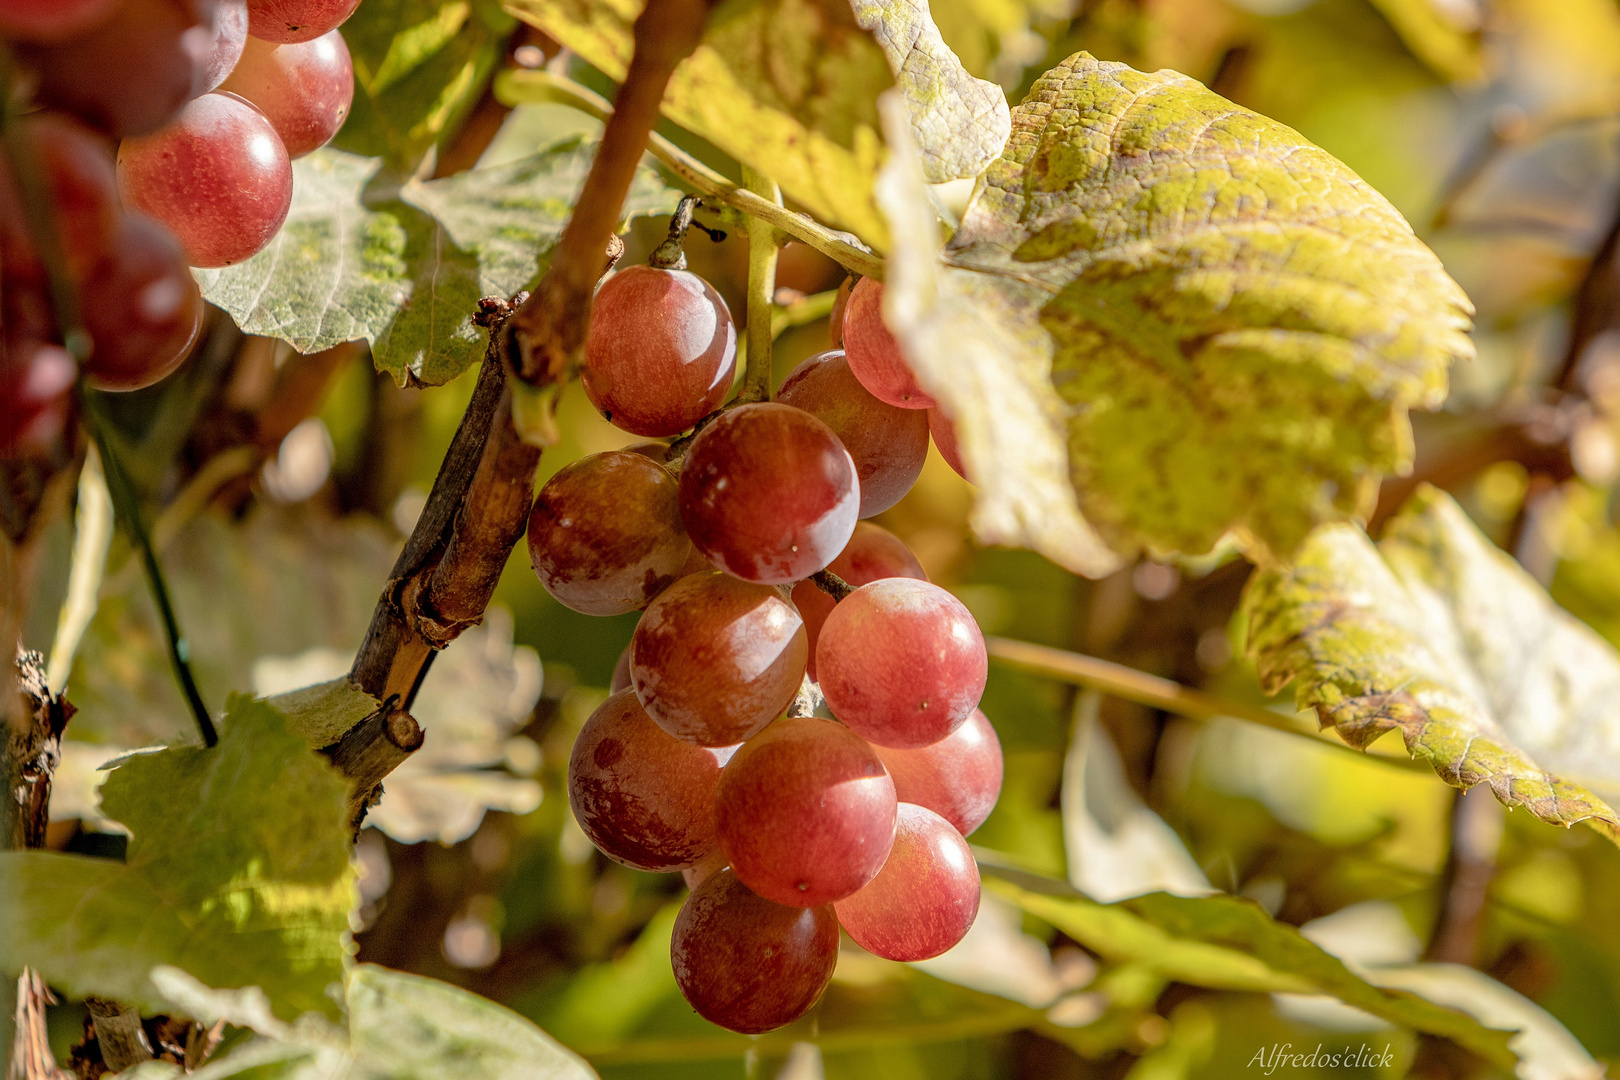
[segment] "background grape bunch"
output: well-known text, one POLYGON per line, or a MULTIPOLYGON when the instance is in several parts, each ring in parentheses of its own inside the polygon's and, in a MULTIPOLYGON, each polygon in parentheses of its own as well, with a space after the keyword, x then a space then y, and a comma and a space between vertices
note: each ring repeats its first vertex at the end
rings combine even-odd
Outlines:
POLYGON ((994 731, 977 706, 988 674, 984 641, 965 606, 934 584, 898 537, 862 519, 892 507, 916 482, 929 446, 932 400, 918 388, 881 318, 881 283, 862 279, 833 318, 847 346, 806 359, 783 383, 774 401, 737 401, 716 412, 736 377, 736 331, 724 302, 705 280, 655 255, 654 265, 625 268, 600 287, 588 336, 582 381, 595 407, 625 431, 664 440, 586 457, 556 474, 536 497, 528 527, 531 561, 545 589, 569 608, 598 616, 644 610, 606 701, 586 722, 572 750, 568 773, 571 806, 586 835, 610 858, 643 871, 682 871, 692 891, 676 921, 671 948, 676 979, 690 1004, 705 1018, 739 1032, 765 1032, 802 1016, 826 989, 836 962, 841 928, 866 949, 889 960, 914 961, 938 955, 962 940, 979 910, 979 872, 964 838, 988 817, 1000 790, 1003 757, 994 731))
POLYGON ((80 370, 91 387, 128 391, 152 384, 173 371, 186 357, 202 326, 203 300, 188 267, 221 267, 247 259, 271 243, 288 214, 294 181, 290 162, 332 139, 347 115, 353 97, 353 66, 338 28, 359 0, 0 0, 0 35, 9 54, 8 160, 0 164, 0 320, 0 455, 46 454, 57 444, 71 415, 71 389, 80 370))

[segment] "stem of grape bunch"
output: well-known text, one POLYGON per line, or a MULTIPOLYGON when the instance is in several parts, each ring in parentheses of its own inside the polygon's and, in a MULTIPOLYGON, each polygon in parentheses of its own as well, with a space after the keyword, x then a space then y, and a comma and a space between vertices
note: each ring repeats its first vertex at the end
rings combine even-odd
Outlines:
MULTIPOLYGON (((763 218, 751 216, 747 219, 748 256, 749 260, 746 318, 746 372, 738 400, 744 403, 770 400, 771 393, 773 337, 772 320, 779 246, 777 229, 763 218)), ((773 181, 745 164, 742 173, 748 190, 779 205, 781 200, 780 188, 773 181)))

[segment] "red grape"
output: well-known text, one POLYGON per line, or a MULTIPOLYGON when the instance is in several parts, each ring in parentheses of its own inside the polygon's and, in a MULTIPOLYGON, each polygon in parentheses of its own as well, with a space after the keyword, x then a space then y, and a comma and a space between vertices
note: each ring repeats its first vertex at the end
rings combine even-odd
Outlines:
POLYGON ((676 980, 685 998, 700 1015, 718 1025, 747 1034, 762 1033, 787 1024, 806 1013, 829 984, 838 957, 839 926, 831 906, 810 908, 779 905, 752 893, 730 870, 720 870, 704 880, 686 901, 676 919, 671 942, 671 958, 676 980))
POLYGON ((736 330, 725 302, 705 280, 691 272, 634 265, 610 278, 596 293, 586 342, 582 381, 591 403, 615 426, 635 434, 659 438, 681 433, 714 410, 729 392, 735 371, 736 330))
POLYGON ((881 872, 865 887, 834 905, 841 925, 859 945, 876 955, 895 961, 914 962, 940 955, 958 943, 972 926, 980 903, 980 877, 968 844, 948 821, 926 808, 902 802, 899 806, 893 849, 881 872))
POLYGON ((203 303, 199 288, 188 268, 178 242, 160 224, 135 213, 123 219, 112 251, 85 283, 84 323, 95 345, 84 371, 92 386, 106 390, 134 390, 153 384, 174 370, 187 356, 201 326, 203 303))
POLYGON ((959 475, 965 479, 969 479, 965 465, 961 457, 956 431, 953 423, 938 406, 927 411, 929 430, 935 446, 946 463, 959 475))
POLYGON ((292 173, 287 152, 266 116, 234 94, 209 93, 186 105, 175 123, 154 135, 124 141, 118 156, 119 183, 126 204, 159 220, 178 236, 193 267, 223 267, 247 259, 268 245, 283 224, 291 203, 292 173))
POLYGON ((693 550, 681 527, 678 482, 664 467, 641 454, 614 451, 588 456, 568 465, 549 480, 536 499, 528 523, 528 543, 532 565, 546 590, 566 607, 588 614, 606 616, 641 609, 677 578, 693 550))
POLYGON ((808 648, 801 618, 776 589, 740 581, 713 570, 682 578, 659 595, 642 616, 631 642, 631 682, 652 719, 677 738, 707 746, 727 746, 751 737, 787 707, 801 684, 808 648))
MULTIPOLYGON (((69 273, 79 283, 106 254, 117 232, 121 213, 109 145, 100 137, 66 116, 45 112, 26 118, 26 132, 51 200, 54 221, 69 273)), ((15 241, 5 253, 7 276, 44 280, 44 269, 35 252, 15 194, 8 191, 9 214, 15 223, 15 241)))
POLYGON ((298 158, 326 144, 341 127, 352 103, 354 83, 350 54, 341 33, 335 30, 306 42, 279 45, 249 38, 240 60, 220 89, 238 94, 264 112, 280 136, 291 158, 298 158))
MULTIPOLYGON (((927 580, 927 575, 905 544, 887 530, 870 522, 858 522, 848 544, 827 569, 850 585, 859 586, 887 577, 903 577, 927 580)), ((791 597, 805 623, 809 647, 808 674, 815 679, 815 651, 822 625, 834 607, 834 600, 812 581, 804 580, 794 585, 791 597)))
POLYGON ((672 738, 650 720, 632 692, 623 691, 609 698, 587 721, 574 743, 568 770, 570 804, 577 822, 596 846, 614 860, 639 870, 670 871, 694 865, 717 846, 715 819, 715 792, 723 762, 715 751, 672 738))
POLYGON ((46 449, 61 436, 71 409, 71 390, 77 368, 70 354, 59 346, 34 340, 14 340, 9 333, 0 344, 0 460, 46 449))
POLYGON ((90 30, 100 21, 110 16, 119 0, 0 0, 0 34, 14 40, 36 42, 54 42, 68 39, 90 30))
POLYGON ((870 394, 852 374, 843 351, 833 350, 808 358, 789 375, 775 395, 778 403, 800 408, 822 420, 840 440, 855 464, 860 486, 860 517, 869 517, 893 506, 911 489, 922 470, 929 444, 927 413, 890 406, 870 394))
POLYGON ((875 751, 849 728, 828 719, 796 716, 771 725, 738 748, 722 775, 716 800, 720 840, 732 869, 754 892, 780 903, 811 907, 843 899, 870 881, 880 870, 893 842, 896 802, 893 782, 875 751))
POLYGON ((847 309, 848 301, 856 280, 854 277, 845 277, 837 289, 830 314, 828 330, 831 345, 835 348, 844 348, 844 316, 847 309))
POLYGON ((738 578, 776 585, 799 580, 825 567, 848 542, 859 514, 860 488, 852 459, 827 425, 802 410, 774 403, 759 403, 731 409, 706 426, 690 446, 680 475, 681 515, 692 542, 710 561, 738 578))
POLYGON ((89 32, 58 44, 29 48, 25 53, 40 77, 39 98, 43 103, 74 113, 111 135, 120 138, 150 133, 167 124, 186 103, 201 91, 214 40, 209 13, 188 0, 122 0, 112 15, 89 32))
POLYGON ((681 871, 685 883, 689 890, 694 890, 716 872, 726 867, 727 862, 723 849, 717 847, 697 863, 681 871))
POLYGON ((610 680, 610 693, 614 694, 631 687, 630 664, 630 648, 628 644, 621 653, 617 661, 610 680))
POLYGON ((928 808, 946 819, 964 837, 982 825, 997 803, 1003 777, 1003 755, 996 732, 981 710, 975 709, 967 720, 941 741, 915 749, 875 748, 893 777, 898 800, 928 808))
POLYGON ((279 43, 294 43, 308 41, 334 30, 350 16, 358 6, 360 0, 249 0, 250 35, 264 41, 279 43))
POLYGON ((852 290, 844 312, 843 339, 851 370, 868 391, 888 404, 907 409, 928 409, 937 406, 936 400, 922 390, 904 359, 898 344, 884 323, 881 308, 883 284, 871 278, 862 278, 852 290))
POLYGON ((214 10, 210 48, 202 70, 202 76, 197 88, 198 93, 206 93, 217 89, 233 71, 242 57, 248 41, 248 14, 246 0, 217 0, 214 10))
POLYGON ((982 695, 987 675, 987 656, 982 635, 968 610, 947 591, 927 582, 890 577, 864 586, 838 603, 823 625, 817 647, 818 683, 830 710, 854 731, 877 744, 901 748, 921 747, 945 738, 972 713, 982 695))

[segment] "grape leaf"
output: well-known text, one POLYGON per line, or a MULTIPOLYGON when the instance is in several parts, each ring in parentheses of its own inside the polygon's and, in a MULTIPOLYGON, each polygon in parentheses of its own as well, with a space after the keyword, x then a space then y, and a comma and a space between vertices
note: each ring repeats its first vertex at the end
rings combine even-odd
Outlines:
POLYGON ((1378 546, 1352 525, 1324 526, 1302 547, 1294 567, 1263 569, 1247 585, 1242 607, 1249 625, 1248 647, 1266 692, 1275 693, 1296 678, 1298 705, 1315 707, 1324 727, 1333 726, 1348 743, 1363 748, 1388 730, 1399 730, 1412 757, 1429 763, 1445 782, 1465 788, 1484 781, 1505 806, 1524 806, 1543 821, 1567 826, 1584 820, 1613 838, 1620 834, 1620 820, 1602 798, 1567 776, 1620 791, 1620 655, 1594 631, 1557 606, 1537 582, 1481 534, 1451 497, 1425 485, 1389 524, 1378 546))
POLYGON ((337 1009, 327 989, 341 986, 348 957, 348 915, 356 900, 346 821, 347 785, 268 704, 239 696, 232 698, 215 749, 187 746, 134 755, 115 768, 103 786, 103 811, 132 830, 125 862, 37 851, 0 852, 0 969, 14 976, 26 964, 75 998, 95 993, 159 1013, 172 1008, 148 979, 154 965, 174 965, 211 986, 260 986, 275 1013, 285 1018, 337 1009))
MULTIPOLYGON (((923 271, 919 252, 902 256, 918 267, 886 310, 924 384, 957 420, 966 461, 982 487, 976 519, 984 539, 1027 544, 1078 570, 1095 572, 1086 521, 1116 550, 1205 551, 1234 530, 1257 559, 1290 554, 1317 522, 1367 511, 1381 475, 1405 467, 1412 451, 1407 409, 1439 405, 1450 360, 1470 356, 1468 300, 1396 211, 1349 169, 1286 127, 1244 110, 1173 71, 1145 74, 1078 53, 1042 76, 1015 113, 1007 151, 984 175, 938 271, 923 271), (978 333, 954 335, 936 328, 946 322, 972 323, 978 333), (1056 445, 1067 444, 1067 476, 1057 477, 1056 445), (1030 448, 1025 462, 1007 458, 1019 444, 1030 448)), ((928 236, 917 223, 905 229, 907 245, 926 245, 928 236)), ((884 201, 891 216, 906 211, 898 192, 884 201)))

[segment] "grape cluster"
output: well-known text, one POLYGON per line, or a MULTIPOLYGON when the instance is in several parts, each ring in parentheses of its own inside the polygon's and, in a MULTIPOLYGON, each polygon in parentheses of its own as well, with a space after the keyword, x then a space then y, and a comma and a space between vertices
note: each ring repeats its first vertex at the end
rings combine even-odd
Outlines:
POLYGON ((338 28, 359 0, 0 0, 0 35, 16 61, 12 97, 38 108, 17 118, 10 158, 0 171, 0 458, 38 452, 54 444, 66 426, 80 356, 86 381, 103 390, 130 390, 152 384, 171 372, 186 356, 201 326, 203 300, 188 267, 222 267, 244 260, 268 245, 286 218, 292 195, 291 159, 316 149, 336 134, 353 100, 353 66, 338 28), (62 296, 53 290, 52 265, 67 279, 87 339, 67 341, 60 327, 62 296))
POLYGON ((582 381, 595 407, 623 430, 657 439, 696 434, 586 457, 561 470, 538 493, 527 527, 532 564, 550 595, 574 610, 602 616, 643 610, 606 702, 587 720, 571 752, 570 803, 582 830, 607 857, 643 871, 683 871, 692 890, 673 928, 672 959, 679 986, 700 1015, 736 1031, 757 1033, 787 1024, 811 1008, 832 977, 842 929, 869 952, 912 962, 941 954, 967 934, 979 907, 979 873, 965 839, 993 809, 1002 780, 1002 755, 994 730, 977 707, 988 669, 984 641, 968 609, 934 583, 899 538, 864 519, 894 505, 917 481, 929 444, 931 398, 918 387, 881 319, 881 283, 862 279, 834 318, 846 348, 810 357, 787 378, 773 401, 719 406, 735 381, 736 333, 725 303, 707 282, 683 269, 658 264, 623 270, 600 287, 588 335, 582 381), (818 716, 809 674, 831 715, 818 716))

